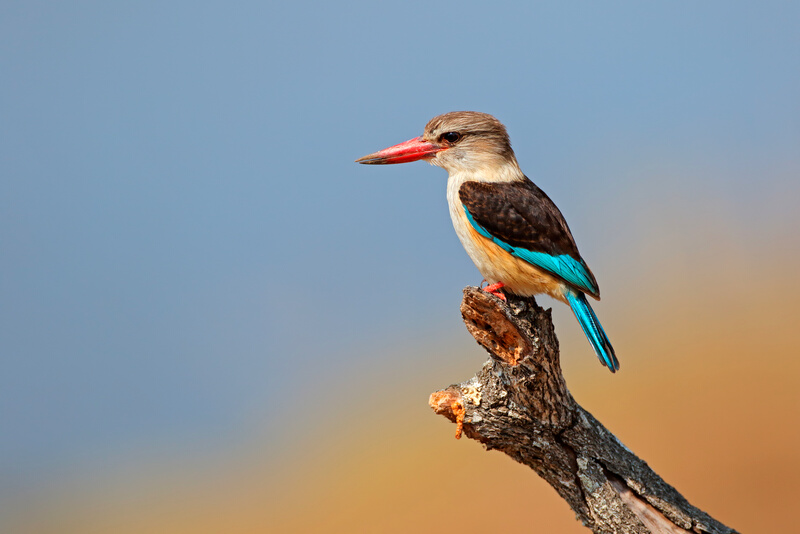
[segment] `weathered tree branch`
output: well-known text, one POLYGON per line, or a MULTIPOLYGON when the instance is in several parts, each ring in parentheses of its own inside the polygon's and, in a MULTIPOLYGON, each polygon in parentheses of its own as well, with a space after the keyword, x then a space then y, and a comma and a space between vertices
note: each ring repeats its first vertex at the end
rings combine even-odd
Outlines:
POLYGON ((471 380, 432 394, 429 402, 435 411, 457 423, 456 438, 462 433, 484 444, 487 450, 495 449, 532 468, 566 500, 584 525, 596 533, 702 533, 719 534, 735 532, 692 505, 634 454, 589 413, 576 403, 567 389, 560 367, 558 340, 555 335, 550 312, 539 307, 533 298, 509 296, 507 304, 477 288, 465 288, 461 311, 468 330, 492 356, 471 380))

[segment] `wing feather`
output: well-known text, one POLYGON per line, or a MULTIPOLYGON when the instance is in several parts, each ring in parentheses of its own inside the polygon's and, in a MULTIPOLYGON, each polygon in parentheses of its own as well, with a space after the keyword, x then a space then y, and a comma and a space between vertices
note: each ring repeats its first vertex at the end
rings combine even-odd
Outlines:
POLYGON ((472 181, 465 182, 459 190, 459 196, 471 225, 480 233, 513 255, 561 279, 571 286, 592 296, 599 297, 599 289, 593 275, 581 257, 564 217, 549 197, 527 178, 525 181, 505 183, 487 183, 472 181))

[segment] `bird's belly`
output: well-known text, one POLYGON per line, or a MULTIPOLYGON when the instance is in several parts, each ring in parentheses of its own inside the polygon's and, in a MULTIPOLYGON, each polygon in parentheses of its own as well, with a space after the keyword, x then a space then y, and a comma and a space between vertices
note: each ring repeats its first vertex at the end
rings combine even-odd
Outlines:
POLYGON ((566 301, 563 294, 564 285, 561 281, 544 271, 521 259, 514 256, 487 238, 478 233, 472 226, 467 219, 462 206, 457 206, 453 210, 451 205, 451 215, 457 235, 468 254, 482 275, 490 284, 501 282, 505 285, 504 289, 514 294, 524 296, 531 296, 539 294, 547 294, 559 300, 566 301))

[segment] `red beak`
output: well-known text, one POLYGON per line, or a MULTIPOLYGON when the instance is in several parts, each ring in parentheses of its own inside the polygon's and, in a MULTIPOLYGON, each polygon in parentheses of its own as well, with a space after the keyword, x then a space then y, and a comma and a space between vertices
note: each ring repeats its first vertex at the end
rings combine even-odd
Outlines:
POLYGON ((368 164, 393 164, 411 162, 432 157, 436 153, 446 148, 423 140, 422 137, 418 137, 399 144, 365 156, 356 160, 357 163, 368 164))

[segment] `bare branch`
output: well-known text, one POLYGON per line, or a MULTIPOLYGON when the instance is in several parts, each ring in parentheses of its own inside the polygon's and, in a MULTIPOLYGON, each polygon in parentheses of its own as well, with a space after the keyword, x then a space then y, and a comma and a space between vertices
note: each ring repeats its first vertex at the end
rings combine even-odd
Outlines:
POLYGON ((461 312, 468 330, 492 356, 471 380, 432 394, 429 402, 434 411, 457 423, 456 438, 463 434, 482 443, 489 450, 499 450, 533 469, 566 500, 582 522, 595 533, 694 533, 726 534, 735 532, 692 505, 670 485, 665 482, 589 413, 577 404, 569 393, 560 368, 559 349, 550 314, 538 306, 533 298, 509 296, 507 304, 477 288, 465 288, 461 312))

